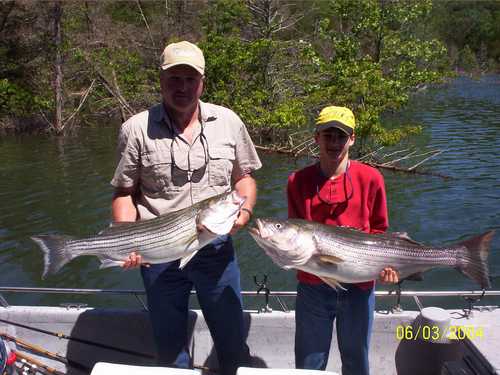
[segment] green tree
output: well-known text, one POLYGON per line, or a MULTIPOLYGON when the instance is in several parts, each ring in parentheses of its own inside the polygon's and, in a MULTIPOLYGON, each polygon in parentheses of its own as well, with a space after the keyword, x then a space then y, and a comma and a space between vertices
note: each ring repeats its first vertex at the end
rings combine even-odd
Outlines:
POLYGON ((438 38, 444 41, 451 51, 457 51, 451 54, 452 63, 459 68, 468 70, 480 68, 477 64, 472 63, 472 57, 469 53, 473 53, 477 62, 483 70, 498 70, 500 66, 500 1, 484 1, 462 0, 460 1, 438 1, 434 3, 432 18, 432 28, 438 38))
POLYGON ((202 45, 207 63, 207 72, 206 97, 212 101, 230 107, 240 115, 259 142, 263 143, 267 142, 282 143, 288 139, 287 133, 303 126, 307 123, 304 107, 304 91, 302 87, 304 68, 307 63, 302 56, 303 44, 274 38, 278 31, 286 29, 289 21, 281 17, 280 23, 262 24, 258 9, 278 14, 279 10, 275 6, 274 2, 245 2, 237 0, 223 0, 212 2, 203 19, 207 33, 202 45))
MULTIPOLYGON (((205 99, 232 108, 242 117, 258 143, 270 142, 279 147, 294 148, 310 136, 313 120, 322 106, 330 104, 346 105, 354 109, 359 125, 357 146, 365 147, 373 143, 394 143, 418 130, 418 126, 411 124, 400 129, 391 129, 380 120, 383 113, 401 110, 414 90, 427 84, 437 82, 448 75, 449 62, 444 44, 435 37, 440 35, 438 11, 450 9, 448 2, 434 4, 429 0, 384 1, 378 0, 314 0, 306 2, 295 0, 210 0, 202 2, 133 0, 120 2, 64 1, 62 20, 62 58, 64 109, 64 120, 78 108, 77 118, 82 122, 96 115, 116 116, 121 110, 124 118, 159 101, 158 59, 166 43, 185 39, 198 43, 204 51, 207 63, 205 99)), ((42 112, 49 119, 54 107, 52 92, 54 47, 51 33, 49 7, 35 7, 36 1, 0 2, 0 118, 27 116, 42 112)), ((500 22, 492 2, 484 2, 474 19, 489 21, 479 27, 475 20, 470 35, 460 43, 461 62, 471 60, 466 44, 474 56, 484 55, 486 60, 491 59, 500 22), (482 47, 475 49, 480 40, 482 47)), ((456 5, 460 12, 468 7, 456 5)))
POLYGON ((390 130, 381 121, 381 116, 384 112, 400 110, 407 102, 412 91, 418 86, 440 81, 446 72, 446 48, 437 39, 428 39, 424 27, 428 19, 432 2, 426 1, 385 2, 369 0, 361 2, 353 0, 339 0, 320 4, 326 16, 319 22, 319 37, 316 48, 320 62, 317 71, 317 78, 310 88, 310 97, 313 107, 321 106, 331 103, 348 106, 357 114, 358 128, 358 147, 362 148, 370 142, 389 144, 399 142, 401 138, 420 130, 417 126, 409 125, 402 129, 390 130))

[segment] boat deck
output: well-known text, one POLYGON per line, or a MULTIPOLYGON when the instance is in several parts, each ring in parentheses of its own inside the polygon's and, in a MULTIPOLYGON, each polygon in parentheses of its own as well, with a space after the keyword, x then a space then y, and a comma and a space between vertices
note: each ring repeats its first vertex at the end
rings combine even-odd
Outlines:
MULTIPOLYGON (((55 368, 72 375, 88 374, 95 363, 100 361, 138 365, 154 365, 155 352, 151 328, 147 312, 141 309, 81 308, 26 306, 0 307, 0 331, 59 355, 78 365, 66 367, 63 363, 38 356, 32 352, 27 354, 55 368), (5 323, 5 321, 20 323, 27 326, 70 336, 80 341, 64 339, 5 323), (92 343, 78 342, 87 340, 92 343)), ((465 333, 456 340, 443 344, 417 339, 414 331, 402 338, 404 327, 411 325, 420 311, 404 311, 396 313, 383 311, 376 312, 373 329, 370 353, 370 365, 372 374, 422 374, 422 365, 441 368, 443 360, 456 361, 448 367, 466 366, 481 370, 478 374, 500 374, 500 306, 476 308, 469 317, 464 317, 464 310, 447 310, 452 319, 450 327, 466 326, 465 333)), ((256 311, 245 311, 245 319, 248 335, 247 340, 251 353, 253 367, 294 368, 294 312, 275 311, 268 313, 256 311)), ((192 310, 190 314, 190 344, 194 368, 204 369, 203 373, 212 374, 217 368, 217 362, 210 334, 200 311, 192 310)), ((334 332, 328 370, 341 373, 339 356, 334 332)), ((460 373, 448 371, 441 374, 460 373)), ((18 350, 25 350, 18 345, 18 350)))

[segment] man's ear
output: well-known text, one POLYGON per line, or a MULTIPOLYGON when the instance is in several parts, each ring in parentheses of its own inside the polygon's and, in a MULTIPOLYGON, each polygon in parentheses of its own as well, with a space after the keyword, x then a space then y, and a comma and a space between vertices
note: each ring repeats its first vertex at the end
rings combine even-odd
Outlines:
POLYGON ((164 90, 163 89, 165 88, 163 87, 165 82, 164 78, 164 74, 165 74, 163 70, 161 70, 159 74, 159 77, 160 89, 164 90))
POLYGON ((204 74, 201 78, 201 83, 202 87, 201 90, 201 94, 203 94, 205 89, 206 80, 206 76, 204 74))

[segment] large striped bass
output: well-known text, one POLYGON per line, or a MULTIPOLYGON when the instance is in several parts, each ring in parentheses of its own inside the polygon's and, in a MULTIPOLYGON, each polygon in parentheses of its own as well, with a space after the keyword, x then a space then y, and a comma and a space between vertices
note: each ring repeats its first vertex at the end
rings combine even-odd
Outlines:
POLYGON ((462 242, 442 247, 430 247, 415 242, 404 233, 368 234, 351 228, 331 226, 299 219, 282 220, 267 218, 265 219, 256 219, 256 227, 250 229, 250 233, 257 243, 276 264, 285 269, 295 268, 315 275, 333 287, 339 286, 339 283, 356 283, 375 280, 384 268, 390 266, 399 272, 399 278, 419 278, 421 273, 432 268, 445 267, 452 267, 479 284, 483 288, 489 288, 490 284, 487 260, 489 252, 489 247, 494 231, 490 231, 462 242))
POLYGON ((184 209, 169 213, 150 220, 125 223, 118 223, 106 229, 94 236, 77 239, 68 236, 58 235, 41 235, 31 237, 40 247, 44 253, 44 269, 42 278, 57 272, 67 263, 77 257, 84 255, 95 255, 101 260, 101 268, 120 265, 133 250, 141 255, 144 263, 161 263, 181 259, 180 267, 184 267, 200 248, 205 246, 218 237, 229 233, 246 198, 239 196, 237 192, 233 191, 202 201, 184 209))

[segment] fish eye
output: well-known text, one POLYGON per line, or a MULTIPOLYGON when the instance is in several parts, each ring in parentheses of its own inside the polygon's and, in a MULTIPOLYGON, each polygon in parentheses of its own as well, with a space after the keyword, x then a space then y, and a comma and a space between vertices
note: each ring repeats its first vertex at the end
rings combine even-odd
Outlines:
POLYGON ((281 229, 282 228, 282 224, 278 223, 276 225, 275 223, 275 227, 278 229, 281 229))

